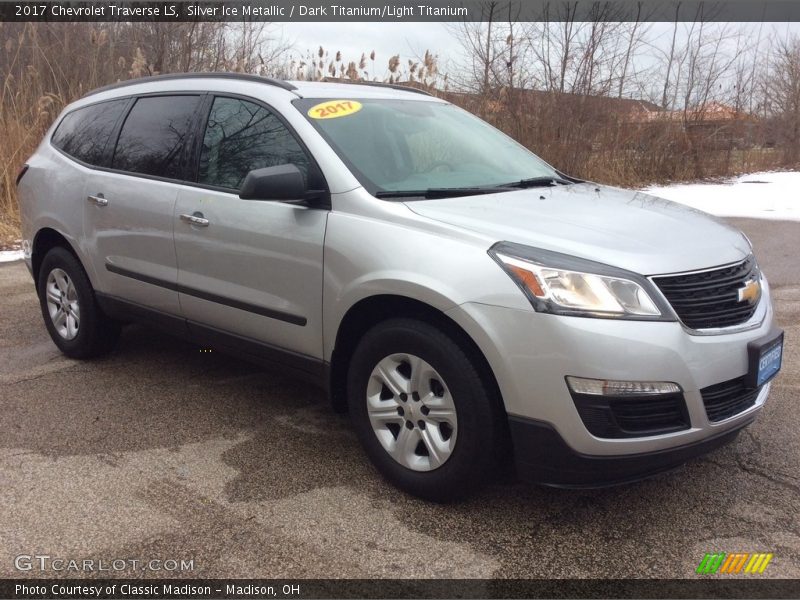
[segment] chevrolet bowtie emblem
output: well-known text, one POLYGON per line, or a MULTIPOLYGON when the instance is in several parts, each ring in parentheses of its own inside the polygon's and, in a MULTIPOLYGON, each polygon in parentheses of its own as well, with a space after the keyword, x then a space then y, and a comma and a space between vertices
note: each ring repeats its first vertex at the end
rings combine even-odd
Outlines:
POLYGON ((738 301, 743 302, 745 301, 752 305, 756 303, 760 297, 761 287, 759 281, 755 279, 747 281, 744 286, 738 289, 738 301))

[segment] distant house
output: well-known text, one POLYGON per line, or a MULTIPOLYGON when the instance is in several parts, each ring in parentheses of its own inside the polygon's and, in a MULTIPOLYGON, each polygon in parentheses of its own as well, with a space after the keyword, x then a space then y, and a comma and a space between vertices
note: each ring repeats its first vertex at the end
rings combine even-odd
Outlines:
MULTIPOLYGON (((666 136, 699 142, 704 148, 725 150, 752 147, 760 143, 757 138, 758 118, 721 102, 714 101, 686 110, 666 110, 648 100, 525 89, 496 88, 487 97, 477 93, 434 90, 416 82, 398 84, 425 89, 494 122, 502 119, 512 108, 527 114, 542 127, 555 129, 555 139, 559 139, 558 122, 567 118, 584 122, 587 127, 597 130, 613 128, 618 134, 611 136, 596 136, 591 145, 595 151, 609 145, 630 144, 636 146, 649 143, 647 140, 654 136, 666 136)), ((574 139, 569 143, 581 143, 574 139)))
POLYGON ((634 111, 630 113, 632 122, 665 121, 706 122, 726 122, 754 120, 753 116, 717 101, 712 101, 702 106, 686 109, 668 111, 660 108, 648 102, 644 104, 655 107, 655 110, 646 110, 634 111))
POLYGON ((514 88, 494 90, 489 99, 483 98, 480 94, 468 92, 437 92, 437 95, 450 99, 461 105, 483 103, 488 112, 496 113, 506 109, 508 101, 513 100, 522 105, 530 107, 556 105, 566 109, 581 108, 585 114, 602 114, 622 121, 644 119, 649 115, 664 111, 654 103, 644 100, 595 95, 583 95, 564 92, 514 88))
POLYGON ((701 120, 707 122, 717 122, 726 121, 728 122, 754 120, 754 117, 742 111, 739 111, 733 107, 716 101, 712 101, 701 108, 696 109, 692 111, 692 115, 697 117, 697 120, 701 120))
POLYGON ((716 149, 730 149, 751 147, 757 143, 756 137, 758 118, 721 102, 713 101, 702 106, 681 110, 650 112, 652 113, 632 115, 631 122, 643 125, 650 124, 655 126, 666 127, 685 134, 697 140, 702 140, 704 146, 716 149))

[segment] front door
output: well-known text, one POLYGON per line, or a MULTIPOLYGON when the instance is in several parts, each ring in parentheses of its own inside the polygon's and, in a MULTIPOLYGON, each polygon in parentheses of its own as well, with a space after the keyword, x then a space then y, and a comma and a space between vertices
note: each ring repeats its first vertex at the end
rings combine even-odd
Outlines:
POLYGON ((240 342, 245 350, 271 349, 288 350, 299 358, 321 359, 322 353, 322 290, 324 237, 328 210, 271 201, 241 200, 237 192, 249 170, 291 163, 297 165, 307 178, 310 170, 316 172, 311 160, 287 126, 268 107, 247 100, 220 96, 213 99, 200 150, 196 188, 184 188, 179 192, 174 217, 180 303, 192 331, 208 343, 240 342))

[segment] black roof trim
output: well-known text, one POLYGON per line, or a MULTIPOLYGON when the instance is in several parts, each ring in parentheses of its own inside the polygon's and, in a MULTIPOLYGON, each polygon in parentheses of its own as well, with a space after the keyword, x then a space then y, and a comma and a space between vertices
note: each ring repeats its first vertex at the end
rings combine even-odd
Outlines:
POLYGON ((433 97, 431 93, 421 89, 409 86, 405 86, 400 84, 393 84, 381 82, 344 79, 340 79, 328 77, 324 77, 321 81, 328 83, 338 83, 388 88, 400 91, 406 91, 433 97))
POLYGON ((196 72, 192 73, 179 73, 159 75, 144 77, 123 81, 91 90, 86 96, 141 83, 186 79, 213 78, 234 79, 261 83, 278 87, 288 91, 293 91, 297 89, 295 86, 288 82, 282 80, 250 74, 230 72, 196 72))

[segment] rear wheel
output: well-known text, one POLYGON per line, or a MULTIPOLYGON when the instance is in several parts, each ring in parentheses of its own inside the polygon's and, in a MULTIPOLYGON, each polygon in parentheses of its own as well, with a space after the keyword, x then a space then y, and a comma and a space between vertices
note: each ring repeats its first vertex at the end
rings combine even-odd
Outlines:
POLYGON ((447 501, 462 497, 482 483, 496 456, 495 448, 499 442, 499 416, 490 394, 473 361, 459 344, 439 329, 427 323, 410 319, 394 319, 380 324, 367 332, 358 345, 351 360, 348 381, 349 408, 359 437, 370 459, 386 478, 409 493, 435 501, 447 501))
POLYGON ((110 351, 115 345, 120 333, 120 324, 108 318, 97 304, 91 284, 82 266, 76 257, 65 248, 57 247, 50 250, 44 257, 39 272, 38 291, 43 318, 52 340, 63 353, 73 358, 89 358, 102 355, 110 351))

